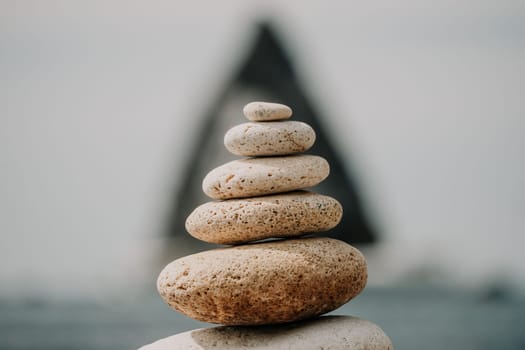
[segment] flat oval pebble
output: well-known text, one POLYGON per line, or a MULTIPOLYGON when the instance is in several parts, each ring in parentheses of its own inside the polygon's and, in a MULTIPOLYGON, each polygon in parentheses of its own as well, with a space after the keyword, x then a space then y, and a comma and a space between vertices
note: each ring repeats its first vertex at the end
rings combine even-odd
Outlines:
POLYGON ((267 156, 284 155, 303 152, 309 149, 315 143, 315 132, 308 124, 296 121, 286 121, 282 122, 271 122, 261 123, 255 122, 245 123, 235 126, 227 131, 224 138, 224 144, 228 151, 236 155, 245 156, 267 156))
POLYGON ((251 197, 291 191, 315 186, 326 178, 329 173, 329 166, 327 161, 322 157, 311 155, 297 155, 291 156, 256 158, 249 158, 231 161, 216 168, 209 172, 203 180, 202 187, 205 194, 214 199, 225 199, 251 197))
POLYGON ((180 258, 167 265, 160 274, 156 285, 161 296, 171 307, 187 316, 200 321, 228 325, 258 325, 289 322, 309 318, 329 312, 341 306, 361 292, 367 281, 367 271, 365 259, 357 249, 341 241, 328 238, 303 238, 243 245, 206 251, 180 258))
POLYGON ((141 348, 138 350, 213 350, 250 349, 295 350, 318 350, 323 349, 330 350, 393 350, 392 342, 380 327, 373 323, 356 317, 348 316, 325 316, 316 319, 282 325, 258 327, 231 327, 223 326, 193 330, 168 337, 141 348))
POLYGON ((326 231, 334 227, 340 222, 343 212, 341 204, 335 198, 306 191, 298 191, 282 194, 205 203, 194 210, 186 220, 186 228, 189 233, 196 238, 210 243, 223 244, 235 244, 274 237, 288 237, 301 235, 305 233, 321 232, 326 231))
POLYGON ((292 114, 291 108, 285 105, 276 103, 264 102, 251 102, 244 106, 243 111, 244 116, 252 121, 267 121, 282 120, 290 118, 292 114))

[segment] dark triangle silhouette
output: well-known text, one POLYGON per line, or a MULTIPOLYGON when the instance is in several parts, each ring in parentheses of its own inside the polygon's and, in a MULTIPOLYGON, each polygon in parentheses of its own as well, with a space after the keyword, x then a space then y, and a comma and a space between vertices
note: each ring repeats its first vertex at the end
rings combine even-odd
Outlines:
POLYGON ((248 121, 242 114, 242 106, 251 101, 269 101, 283 103, 292 107, 293 111, 292 119, 304 122, 312 126, 316 133, 316 143, 307 153, 323 156, 330 164, 330 177, 312 190, 336 198, 342 205, 344 209, 343 219, 337 227, 321 235, 337 238, 350 243, 371 243, 377 239, 364 213, 354 184, 339 156, 325 132, 318 113, 311 105, 298 82, 290 60, 269 24, 264 23, 259 25, 258 33, 254 45, 239 70, 218 96, 203 120, 204 124, 194 146, 192 156, 188 161, 176 198, 175 209, 170 218, 168 233, 173 237, 190 236, 186 232, 184 225, 187 217, 198 205, 211 200, 202 193, 201 184, 204 177, 211 169, 230 160, 239 158, 228 153, 223 146, 223 135, 231 126, 248 121))

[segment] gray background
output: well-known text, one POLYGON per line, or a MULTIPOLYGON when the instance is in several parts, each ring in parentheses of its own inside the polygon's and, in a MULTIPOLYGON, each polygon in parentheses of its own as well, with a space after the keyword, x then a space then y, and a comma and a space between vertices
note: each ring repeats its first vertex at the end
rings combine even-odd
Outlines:
MULTIPOLYGON (((163 315, 170 310, 160 307, 152 285, 162 264, 189 251, 175 248, 166 257, 162 232, 174 191, 201 116, 250 44, 258 18, 272 18, 288 47, 307 91, 326 117, 325 123, 341 153, 351 162, 367 208, 382 233, 380 244, 363 249, 370 266, 370 288, 390 295, 390 306, 374 307, 381 296, 363 297, 363 315, 399 328, 405 308, 415 312, 411 290, 424 306, 437 303, 434 298, 422 303, 423 290, 453 290, 452 304, 409 318, 413 325, 429 325, 422 332, 430 337, 453 339, 458 326, 496 318, 493 332, 479 331, 484 336, 511 340, 523 348, 523 338, 506 334, 497 318, 507 319, 509 326, 521 314, 525 275, 525 260, 522 250, 525 240, 525 168, 523 160, 525 119, 525 7, 522 1, 383 1, 375 4, 352 1, 236 1, 208 2, 148 1, 0 1, 0 301, 0 347, 26 339, 30 343, 46 335, 57 340, 48 326, 67 324, 102 338, 103 318, 118 328, 126 320, 144 328, 144 343, 170 332, 147 332, 149 323, 141 318, 149 312, 156 321, 174 322, 173 332, 191 327, 163 315), (494 310, 471 303, 479 293, 491 295, 494 289, 513 301, 494 310), (433 328, 437 319, 451 320, 441 333, 433 328), (459 318, 435 316, 448 310, 459 318), (101 305, 102 313, 82 305, 101 305)), ((72 327, 64 344, 79 338, 72 327)))

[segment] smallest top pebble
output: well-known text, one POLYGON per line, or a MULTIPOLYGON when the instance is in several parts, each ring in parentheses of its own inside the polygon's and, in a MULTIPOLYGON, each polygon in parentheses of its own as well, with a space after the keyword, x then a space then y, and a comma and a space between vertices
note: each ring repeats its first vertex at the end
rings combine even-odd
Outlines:
POLYGON ((284 120, 290 118, 292 114, 291 108, 285 105, 276 103, 262 102, 251 102, 244 106, 243 113, 249 120, 258 122, 263 121, 267 121, 284 120))

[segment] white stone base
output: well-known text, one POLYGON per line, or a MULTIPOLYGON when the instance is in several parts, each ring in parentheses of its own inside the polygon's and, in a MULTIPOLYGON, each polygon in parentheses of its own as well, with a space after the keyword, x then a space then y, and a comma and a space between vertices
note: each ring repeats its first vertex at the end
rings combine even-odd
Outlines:
POLYGON ((194 330, 174 335, 157 341, 138 350, 201 350, 262 349, 285 350, 340 350, 344 349, 355 350, 393 350, 393 346, 388 336, 376 325, 368 321, 350 316, 325 316, 311 320, 287 324, 263 326, 235 327, 221 326, 194 330))

